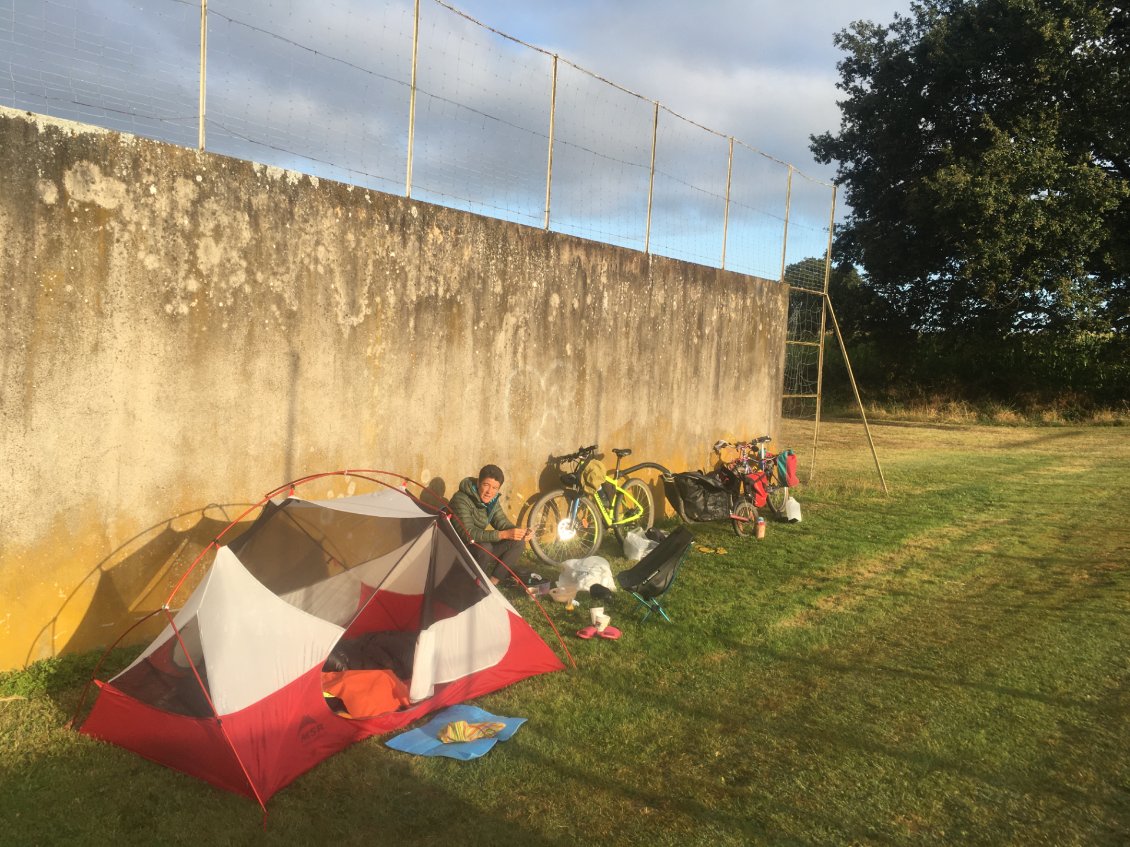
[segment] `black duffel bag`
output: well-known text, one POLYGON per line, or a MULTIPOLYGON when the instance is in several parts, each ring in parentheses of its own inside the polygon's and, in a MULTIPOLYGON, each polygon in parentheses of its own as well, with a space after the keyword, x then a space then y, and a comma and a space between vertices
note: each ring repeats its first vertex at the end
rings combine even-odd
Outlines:
POLYGON ((717 477, 695 471, 674 474, 674 485, 682 505, 682 511, 686 518, 693 521, 702 521, 724 519, 730 515, 730 495, 726 487, 717 477))

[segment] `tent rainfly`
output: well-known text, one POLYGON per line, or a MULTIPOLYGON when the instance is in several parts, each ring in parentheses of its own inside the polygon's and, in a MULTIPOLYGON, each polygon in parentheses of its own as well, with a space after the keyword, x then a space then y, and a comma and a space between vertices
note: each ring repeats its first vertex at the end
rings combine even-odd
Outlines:
POLYGON ((402 489, 389 488, 370 494, 314 502, 292 496, 270 500, 247 531, 216 552, 214 564, 162 634, 125 670, 98 686, 98 698, 80 731, 255 800, 262 806, 277 791, 322 760, 361 739, 400 728, 437 709, 488 693, 527 677, 563 668, 562 663, 482 572, 442 511, 425 506, 402 489))

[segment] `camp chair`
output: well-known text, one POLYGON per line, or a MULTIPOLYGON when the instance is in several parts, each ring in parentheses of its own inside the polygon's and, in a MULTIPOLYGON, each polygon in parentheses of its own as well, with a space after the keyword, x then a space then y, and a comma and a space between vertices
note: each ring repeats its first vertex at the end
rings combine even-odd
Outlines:
POLYGON ((679 568, 695 538, 685 527, 679 526, 637 564, 631 568, 617 574, 616 578, 619 585, 633 595, 647 610, 640 622, 645 621, 652 612, 658 611, 665 620, 671 620, 658 600, 673 584, 679 568))

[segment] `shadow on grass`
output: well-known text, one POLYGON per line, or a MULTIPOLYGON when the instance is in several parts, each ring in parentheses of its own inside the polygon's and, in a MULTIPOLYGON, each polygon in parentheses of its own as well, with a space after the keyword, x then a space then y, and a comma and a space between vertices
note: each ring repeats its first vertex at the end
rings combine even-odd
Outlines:
POLYGON ((0 816, 11 833, 24 832, 28 843, 51 844, 456 844, 467 843, 553 847, 577 843, 573 835, 551 838, 529 826, 526 810, 502 807, 504 815, 438 784, 407 760, 381 747, 375 738, 346 750, 303 775, 269 801, 265 828, 259 807, 251 800, 218 790, 192 778, 144 760, 127 751, 77 735, 59 750, 22 761, 0 773, 0 816))
MULTIPOLYGON (((685 772, 677 773, 661 759, 656 760, 641 749, 636 761, 624 761, 592 749, 590 762, 576 764, 527 748, 521 752, 529 772, 540 774, 547 785, 554 785, 561 812, 576 821, 583 821, 584 834, 572 836, 571 845, 588 840, 610 844, 645 843, 710 843, 717 837, 730 844, 737 835, 746 843, 763 843, 775 833, 771 818, 782 815, 811 819, 811 812, 795 805, 774 802, 769 806, 755 799, 756 775, 751 771, 744 780, 720 781, 717 772, 708 780, 688 776, 685 772), (688 821, 699 822, 693 833, 685 830, 688 821)), ((827 820, 823 822, 835 831, 843 832, 839 821, 827 820)))

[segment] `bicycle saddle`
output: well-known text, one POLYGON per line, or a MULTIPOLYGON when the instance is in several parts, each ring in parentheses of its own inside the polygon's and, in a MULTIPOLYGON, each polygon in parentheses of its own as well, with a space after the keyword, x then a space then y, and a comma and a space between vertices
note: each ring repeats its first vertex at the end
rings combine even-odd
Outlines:
POLYGON ((629 448, 614 448, 612 452, 616 455, 620 457, 624 457, 630 455, 633 451, 629 448))

